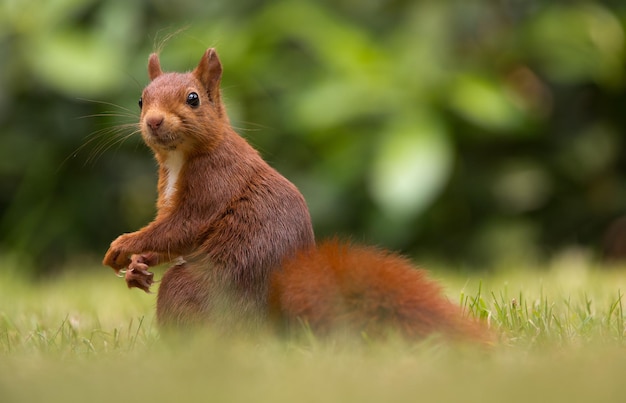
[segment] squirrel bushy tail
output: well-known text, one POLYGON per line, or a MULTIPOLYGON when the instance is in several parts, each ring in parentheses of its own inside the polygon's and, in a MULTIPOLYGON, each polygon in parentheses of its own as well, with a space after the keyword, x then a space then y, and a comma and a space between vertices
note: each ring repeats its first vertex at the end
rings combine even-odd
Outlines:
POLYGON ((379 337, 395 332, 409 339, 420 339, 432 334, 440 334, 448 339, 487 342, 491 339, 484 326, 465 317, 459 307, 449 301, 443 294, 441 288, 435 281, 428 279, 425 271, 414 267, 408 260, 396 254, 372 247, 355 245, 335 239, 321 242, 317 247, 301 251, 294 257, 284 262, 283 267, 271 276, 269 302, 270 316, 291 326, 303 323, 316 334, 330 334, 337 330, 346 331, 352 334, 379 337))

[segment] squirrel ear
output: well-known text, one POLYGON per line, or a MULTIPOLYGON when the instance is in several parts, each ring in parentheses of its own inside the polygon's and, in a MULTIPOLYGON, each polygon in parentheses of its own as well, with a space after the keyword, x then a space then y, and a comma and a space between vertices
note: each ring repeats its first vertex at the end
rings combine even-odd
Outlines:
POLYGON ((195 70, 193 72, 194 76, 200 80, 200 81, 205 87, 212 102, 219 107, 220 103, 220 92, 219 88, 222 72, 222 66, 215 49, 210 47, 204 54, 195 70))
POLYGON ((157 53, 152 53, 149 58, 148 67, 148 71, 149 77, 151 81, 163 73, 161 69, 160 64, 159 58, 157 53))

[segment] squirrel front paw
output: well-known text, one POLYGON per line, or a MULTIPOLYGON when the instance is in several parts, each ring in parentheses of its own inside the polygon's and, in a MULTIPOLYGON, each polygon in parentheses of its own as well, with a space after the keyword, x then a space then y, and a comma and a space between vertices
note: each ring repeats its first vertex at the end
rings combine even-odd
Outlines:
POLYGON ((105 255, 103 260, 103 264, 110 267, 114 269, 116 273, 125 268, 131 263, 130 254, 124 244, 128 243, 128 239, 127 235, 122 235, 112 242, 109 249, 105 255))
POLYGON ((134 287, 142 289, 145 293, 150 293, 150 288, 154 281, 154 274, 144 269, 136 268, 129 268, 125 274, 125 280, 129 289, 134 287))
POLYGON ((158 264, 159 256, 155 253, 145 253, 141 254, 134 254, 130 257, 131 263, 129 264, 124 276, 127 284, 128 288, 139 288, 148 293, 150 293, 150 287, 155 282, 153 278, 154 274, 148 271, 149 267, 158 264))
POLYGON ((130 259, 128 258, 128 254, 118 250, 110 248, 107 252, 103 260, 103 265, 108 266, 114 269, 117 274, 123 269, 130 263, 130 259))
POLYGON ((160 260, 160 254, 153 252, 146 252, 139 254, 133 254, 130 258, 131 262, 128 267, 130 269, 137 269, 137 268, 141 269, 146 270, 150 267, 158 265, 160 260))

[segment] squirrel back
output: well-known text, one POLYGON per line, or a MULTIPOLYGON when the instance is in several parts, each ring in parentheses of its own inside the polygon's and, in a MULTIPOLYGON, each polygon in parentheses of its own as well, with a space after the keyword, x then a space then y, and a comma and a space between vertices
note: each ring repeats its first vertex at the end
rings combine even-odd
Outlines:
POLYGON ((118 271, 124 269, 127 285, 149 291, 153 281, 149 267, 165 262, 175 262, 162 278, 157 297, 157 319, 162 328, 181 328, 197 324, 221 322, 235 328, 264 323, 270 315, 287 325, 304 321, 316 332, 324 334, 335 328, 347 328, 377 336, 393 328, 409 338, 419 338, 437 331, 455 338, 480 339, 484 335, 482 327, 464 317, 459 309, 444 297, 439 286, 401 257, 381 250, 330 241, 316 247, 308 209, 302 196, 296 187, 267 164, 249 144, 231 128, 221 98, 220 85, 222 66, 214 49, 208 49, 195 69, 188 73, 163 73, 156 53, 150 56, 148 70, 151 83, 144 89, 139 104, 141 108, 140 126, 143 139, 152 150, 159 165, 157 212, 155 219, 139 231, 122 235, 112 242, 102 262, 118 271))

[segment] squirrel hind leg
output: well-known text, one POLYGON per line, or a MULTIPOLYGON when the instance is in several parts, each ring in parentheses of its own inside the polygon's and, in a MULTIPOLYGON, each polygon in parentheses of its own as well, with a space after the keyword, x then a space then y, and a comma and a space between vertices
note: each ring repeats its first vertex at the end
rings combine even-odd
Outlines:
POLYGON ((418 339, 437 333, 454 340, 487 341, 487 332, 482 325, 463 316, 461 309, 446 298, 437 283, 427 278, 425 271, 415 268, 407 259, 395 254, 369 247, 351 245, 333 239, 320 244, 317 248, 302 252, 284 264, 283 270, 275 272, 270 287, 270 312, 274 318, 280 317, 290 323, 306 322, 316 334, 326 334, 338 329, 347 329, 357 334, 363 333, 375 337, 397 332, 410 339, 418 339))
POLYGON ((164 274, 161 280, 157 296, 156 312, 158 327, 169 334, 181 331, 192 331, 200 329, 210 329, 220 334, 227 335, 236 334, 242 331, 259 330, 265 325, 265 305, 262 310, 257 301, 249 298, 247 294, 239 291, 230 277, 221 276, 222 270, 214 270, 207 261, 200 260, 192 263, 184 262, 170 267, 164 274))
POLYGON ((183 329, 192 327, 196 327, 201 324, 207 315, 206 298, 202 297, 204 294, 202 285, 197 280, 193 273, 189 268, 187 262, 170 267, 164 274, 161 280, 157 296, 156 312, 159 328, 164 329, 183 329))

